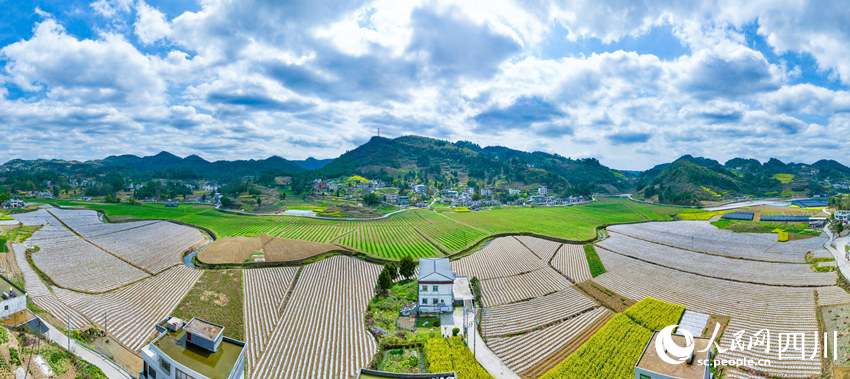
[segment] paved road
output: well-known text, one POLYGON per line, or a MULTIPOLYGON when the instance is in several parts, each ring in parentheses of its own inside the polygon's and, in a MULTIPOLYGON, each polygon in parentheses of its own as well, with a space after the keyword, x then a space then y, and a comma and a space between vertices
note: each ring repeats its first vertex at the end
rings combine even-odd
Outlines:
MULTIPOLYGON (((121 369, 115 364, 96 353, 86 348, 72 339, 71 346, 71 352, 86 361, 100 368, 109 379, 118 378, 135 378, 135 376, 129 375, 125 370, 121 369)), ((47 337, 55 342, 64 348, 68 348, 68 341, 67 334, 48 323, 42 320, 42 323, 48 326, 48 330, 47 337)))
POLYGON ((848 243, 848 237, 835 238, 827 225, 824 229, 824 232, 829 236, 829 240, 825 246, 834 256, 838 265, 839 270, 845 279, 850 280, 850 264, 845 257, 846 255, 846 246, 848 243), (836 246, 833 247, 833 242, 836 246))

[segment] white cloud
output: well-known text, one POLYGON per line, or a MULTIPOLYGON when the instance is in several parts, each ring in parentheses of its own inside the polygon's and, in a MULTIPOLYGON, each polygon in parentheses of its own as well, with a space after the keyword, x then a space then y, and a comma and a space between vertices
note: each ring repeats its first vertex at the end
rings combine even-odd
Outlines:
POLYGON ((805 138, 808 145, 828 141, 828 129, 850 129, 850 95, 846 89, 828 89, 804 80, 814 73, 771 57, 753 46, 745 28, 754 24, 774 51, 812 54, 822 69, 847 83, 850 69, 844 56, 850 40, 838 5, 809 2, 725 0, 721 2, 538 0, 529 2, 436 0, 427 2, 378 0, 314 1, 209 0, 169 20, 162 11, 139 0, 96 0, 89 8, 107 20, 92 26, 93 36, 65 31, 62 12, 43 15, 33 34, 0 49, 0 58, 6 63, 0 74, 0 122, 31 133, 32 138, 16 144, 19 151, 40 141, 60 156, 94 158, 111 151, 198 153, 209 158, 257 158, 275 154, 297 159, 315 155, 328 158, 367 140, 379 127, 389 135, 419 134, 527 149, 542 149, 574 157, 596 157, 617 168, 641 169, 688 152, 722 158, 749 154, 761 159, 774 155, 769 146, 785 146, 788 138, 805 138), (663 59, 646 52, 583 50, 592 37, 608 43, 641 36, 659 26, 670 29, 687 51, 677 58, 663 59), (62 147, 65 137, 84 147, 62 147), (216 135, 215 141, 198 141, 197 135, 216 135), (507 110, 528 119, 512 119, 507 110), (647 149, 640 141, 651 141, 654 149, 647 149), (130 139, 122 129, 134 131, 130 139))
POLYGON ((147 45, 151 44, 170 35, 171 31, 170 26, 163 13, 140 0, 137 4, 136 8, 137 18, 135 24, 135 33, 141 42, 147 45))

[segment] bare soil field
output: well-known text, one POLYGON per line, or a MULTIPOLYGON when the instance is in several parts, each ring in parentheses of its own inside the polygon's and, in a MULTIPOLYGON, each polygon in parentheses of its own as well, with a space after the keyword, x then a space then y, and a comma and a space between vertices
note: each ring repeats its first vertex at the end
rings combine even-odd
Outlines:
POLYGON ((198 253, 198 259, 203 262, 212 264, 243 263, 254 255, 257 258, 261 258, 268 262, 292 261, 304 259, 331 251, 339 248, 333 245, 308 241, 277 238, 263 234, 256 237, 236 237, 219 239, 205 249, 198 253))

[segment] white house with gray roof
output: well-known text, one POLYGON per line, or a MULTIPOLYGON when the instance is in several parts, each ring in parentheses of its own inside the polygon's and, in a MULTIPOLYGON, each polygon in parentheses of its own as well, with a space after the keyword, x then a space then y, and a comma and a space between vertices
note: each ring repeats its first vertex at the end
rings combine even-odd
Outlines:
POLYGON ((453 308, 454 297, 453 286, 454 288, 455 273, 452 271, 450 262, 448 258, 421 258, 419 263, 418 290, 418 302, 419 312, 424 313, 434 313, 451 312, 453 308))

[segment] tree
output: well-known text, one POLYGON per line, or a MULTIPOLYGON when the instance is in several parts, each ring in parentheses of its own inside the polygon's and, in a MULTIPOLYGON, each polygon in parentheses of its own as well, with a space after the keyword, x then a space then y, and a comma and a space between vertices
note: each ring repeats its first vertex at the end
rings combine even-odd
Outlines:
POLYGON ((135 197, 131 197, 129 198, 128 199, 128 204, 133 205, 137 204, 137 199, 135 197))
POLYGON ((4 192, 0 192, 0 204, 1 204, 9 200, 11 197, 10 193, 6 191, 2 191, 4 192))
POLYGON ((398 267, 395 263, 388 263, 384 265, 384 270, 388 272, 390 276, 391 279, 394 280, 398 277, 399 272, 398 267))
POLYGON ((224 196, 223 195, 220 199, 221 205, 223 208, 230 208, 234 207, 235 203, 231 198, 224 196))
POLYGON ((363 200, 364 204, 371 206, 373 205, 377 205, 380 201, 380 200, 377 194, 373 193, 370 193, 363 196, 363 200))
POLYGON ((256 200, 257 205, 260 206, 262 205, 262 199, 259 197, 257 197, 256 200))
POLYGON ((413 275, 415 271, 416 265, 411 256, 406 256, 401 259, 400 264, 399 271, 400 275, 406 279, 410 279, 413 275))
POLYGON ((388 290, 391 286, 393 281, 385 267, 379 275, 377 283, 378 291, 384 291, 388 290))
POLYGON ((280 200, 285 200, 287 195, 285 191, 281 191, 279 194, 280 196, 280 200))

